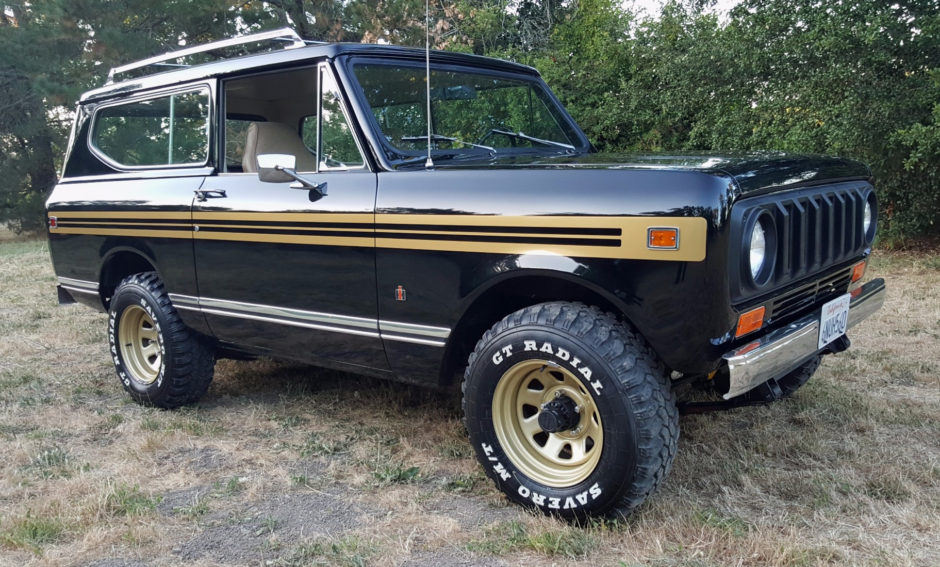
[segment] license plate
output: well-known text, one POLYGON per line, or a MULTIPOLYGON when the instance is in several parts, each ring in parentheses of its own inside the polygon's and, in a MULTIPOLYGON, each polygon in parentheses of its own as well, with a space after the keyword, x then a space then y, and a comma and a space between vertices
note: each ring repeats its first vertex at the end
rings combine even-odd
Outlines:
POLYGON ((838 338, 846 333, 847 327, 850 303, 851 298, 850 294, 845 294, 824 304, 822 307, 819 326, 818 349, 821 349, 838 338))

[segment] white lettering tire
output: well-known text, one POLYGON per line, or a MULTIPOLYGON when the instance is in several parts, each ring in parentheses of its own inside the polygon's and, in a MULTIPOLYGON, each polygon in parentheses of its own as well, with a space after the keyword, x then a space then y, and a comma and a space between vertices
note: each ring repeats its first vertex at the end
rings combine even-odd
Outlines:
POLYGON ((196 402, 206 391, 214 375, 214 352, 203 339, 183 324, 165 292, 163 284, 154 271, 130 275, 119 283, 110 303, 108 329, 110 353, 118 376, 124 388, 138 403, 169 409, 196 402))
POLYGON ((463 384, 463 410, 470 441, 484 470, 511 501, 570 519, 602 514, 628 514, 647 499, 667 476, 675 454, 679 435, 677 406, 662 364, 640 336, 611 316, 582 304, 558 302, 535 305, 510 314, 485 333, 470 356, 463 384))

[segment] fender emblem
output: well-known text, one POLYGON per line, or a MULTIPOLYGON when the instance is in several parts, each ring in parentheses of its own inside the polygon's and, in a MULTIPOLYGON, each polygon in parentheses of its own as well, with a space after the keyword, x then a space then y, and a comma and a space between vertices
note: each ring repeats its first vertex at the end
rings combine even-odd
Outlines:
POLYGON ((406 290, 402 285, 398 285, 395 291, 395 297, 396 301, 406 301, 406 290))

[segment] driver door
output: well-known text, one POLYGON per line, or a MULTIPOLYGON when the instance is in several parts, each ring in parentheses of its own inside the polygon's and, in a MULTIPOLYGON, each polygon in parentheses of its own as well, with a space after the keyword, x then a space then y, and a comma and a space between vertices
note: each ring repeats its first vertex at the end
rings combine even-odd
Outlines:
POLYGON ((214 334, 220 340, 274 355, 330 366, 352 366, 351 370, 385 372, 388 367, 377 325, 374 234, 375 174, 367 167, 330 68, 322 64, 317 67, 235 78, 223 82, 225 163, 219 175, 206 181, 203 199, 194 203, 195 254, 199 291, 198 304, 214 334), (325 196, 290 182, 261 182, 257 173, 257 156, 274 153, 295 155, 298 173, 316 184, 325 184, 325 196))

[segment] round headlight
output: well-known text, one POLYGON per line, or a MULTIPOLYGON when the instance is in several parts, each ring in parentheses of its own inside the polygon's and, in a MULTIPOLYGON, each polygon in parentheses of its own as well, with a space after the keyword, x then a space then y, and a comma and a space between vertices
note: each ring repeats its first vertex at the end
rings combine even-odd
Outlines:
POLYGON ((869 245, 874 241, 877 229, 878 216, 877 201, 874 191, 870 192, 865 200, 862 213, 862 221, 863 237, 866 244, 869 245))
POLYGON ((766 255, 766 231, 761 220, 754 224, 750 237, 749 254, 749 261, 752 279, 756 281, 764 266, 766 255))

